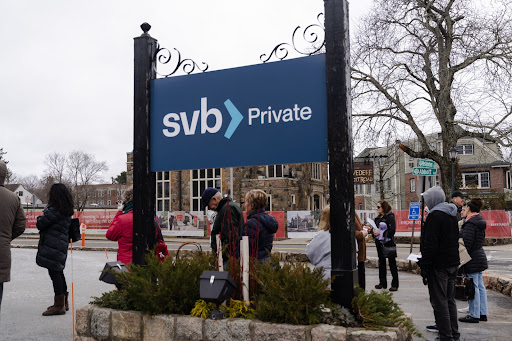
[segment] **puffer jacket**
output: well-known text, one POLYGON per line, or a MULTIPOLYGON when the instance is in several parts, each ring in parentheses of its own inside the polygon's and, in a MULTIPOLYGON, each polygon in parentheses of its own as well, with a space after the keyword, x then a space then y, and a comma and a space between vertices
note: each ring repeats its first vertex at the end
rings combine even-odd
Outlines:
POLYGON ((125 213, 118 211, 111 223, 109 228, 107 231, 106 236, 107 240, 118 241, 118 247, 117 260, 122 262, 126 264, 132 263, 133 251, 133 210, 132 210, 125 213))
POLYGON ((471 258, 471 260, 463 266, 463 273, 477 273, 483 271, 488 268, 488 264, 486 255, 483 249, 483 245, 485 238, 486 223, 480 214, 479 214, 469 219, 463 224, 459 233, 459 237, 463 238, 464 244, 471 258))
POLYGON ((48 206, 44 211, 43 215, 38 217, 36 225, 39 231, 40 237, 36 259, 36 263, 40 266, 55 271, 64 271, 67 255, 69 242, 68 233, 71 220, 71 216, 64 216, 56 209, 50 206, 48 206))
MULTIPOLYGON (((267 258, 273 247, 273 243, 274 233, 276 233, 278 229, 278 223, 274 217, 266 213, 264 209, 259 209, 247 215, 247 221, 244 230, 240 239, 241 240, 244 235, 249 237, 250 256, 254 258, 257 254, 257 259, 260 260, 267 258)), ((239 251, 237 251, 237 256, 239 255, 239 251)))

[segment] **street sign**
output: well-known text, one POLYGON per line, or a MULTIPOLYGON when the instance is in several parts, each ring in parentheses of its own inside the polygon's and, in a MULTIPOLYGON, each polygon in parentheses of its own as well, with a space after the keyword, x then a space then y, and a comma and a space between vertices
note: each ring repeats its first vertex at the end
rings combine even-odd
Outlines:
POLYGON ((421 159, 419 159, 418 162, 418 167, 425 168, 435 168, 435 162, 431 160, 421 159))
POLYGON ((158 171, 260 165, 328 161, 326 79, 325 54, 313 56, 250 66, 153 80, 151 84, 150 129, 150 171, 158 171))
POLYGON ((408 219, 411 220, 418 220, 420 217, 420 202, 411 202, 410 205, 409 210, 409 214, 408 219))
POLYGON ((415 167, 414 166, 412 175, 423 176, 436 176, 437 174, 437 169, 435 168, 427 168, 415 167))

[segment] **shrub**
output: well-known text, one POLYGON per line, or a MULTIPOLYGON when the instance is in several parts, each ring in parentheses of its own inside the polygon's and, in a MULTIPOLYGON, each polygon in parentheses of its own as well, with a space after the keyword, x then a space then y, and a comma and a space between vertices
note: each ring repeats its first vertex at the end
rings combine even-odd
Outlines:
POLYGON ((167 257, 164 262, 160 262, 155 254, 151 252, 146 255, 146 266, 140 266, 132 264, 128 264, 129 273, 116 273, 116 277, 124 289, 116 294, 106 293, 99 298, 95 298, 91 303, 110 308, 136 310, 153 315, 160 314, 189 314, 195 303, 200 298, 199 291, 199 278, 202 272, 213 268, 214 260, 213 256, 200 252, 191 252, 188 257, 181 257, 173 261, 172 257, 167 257))
POLYGON ((262 321, 279 323, 300 324, 312 324, 319 323, 323 317, 322 307, 327 305, 329 301, 328 281, 323 279, 322 269, 311 269, 304 263, 295 261, 285 263, 281 268, 278 256, 272 255, 269 261, 257 265, 251 276, 256 280, 257 287, 255 291, 255 307, 256 317, 262 321))
POLYGON ((421 337, 421 333, 415 328, 413 323, 405 316, 402 310, 397 303, 393 301, 392 295, 390 292, 384 291, 378 293, 373 290, 369 292, 366 292, 360 288, 357 288, 357 296, 352 299, 352 304, 356 317, 362 324, 365 328, 370 329, 385 330, 385 327, 400 327, 413 334, 421 337))

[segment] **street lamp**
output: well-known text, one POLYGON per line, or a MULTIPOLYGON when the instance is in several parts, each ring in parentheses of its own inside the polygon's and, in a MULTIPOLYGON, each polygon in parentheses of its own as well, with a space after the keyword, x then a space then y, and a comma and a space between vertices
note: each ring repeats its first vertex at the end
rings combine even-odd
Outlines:
POLYGON ((449 155, 452 163, 452 195, 455 190, 455 163, 458 152, 456 147, 452 147, 449 151, 449 155))

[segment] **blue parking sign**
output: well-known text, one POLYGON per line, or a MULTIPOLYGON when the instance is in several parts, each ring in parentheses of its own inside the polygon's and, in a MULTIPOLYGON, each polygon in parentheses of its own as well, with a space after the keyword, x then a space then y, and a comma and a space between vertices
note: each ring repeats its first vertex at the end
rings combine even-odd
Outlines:
POLYGON ((420 219, 420 202, 411 202, 410 205, 409 210, 409 214, 408 219, 411 220, 416 220, 420 219))

